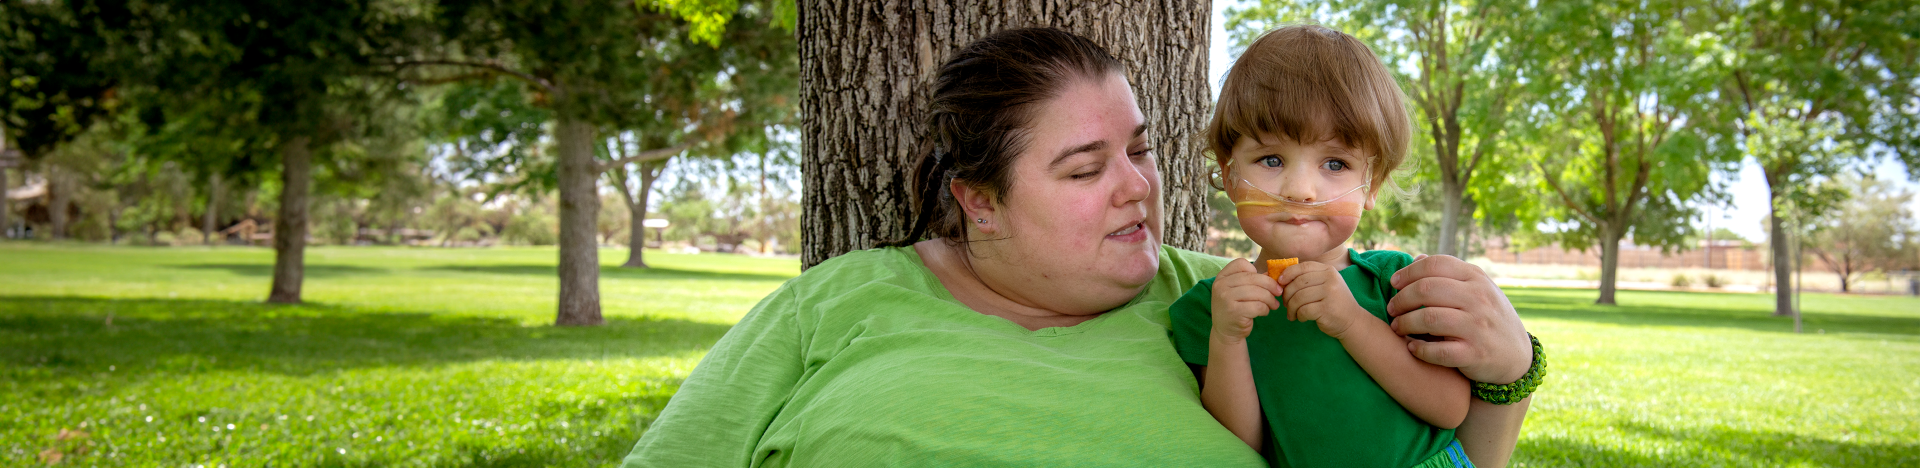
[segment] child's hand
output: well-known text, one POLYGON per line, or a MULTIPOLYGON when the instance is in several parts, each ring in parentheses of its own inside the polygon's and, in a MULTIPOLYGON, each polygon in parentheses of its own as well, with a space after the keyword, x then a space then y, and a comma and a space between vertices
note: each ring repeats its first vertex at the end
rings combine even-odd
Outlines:
POLYGON ((1358 305, 1338 271, 1322 262, 1303 262, 1285 270, 1277 283, 1283 287, 1289 321, 1315 321, 1319 329, 1330 336, 1339 339, 1351 328, 1354 321, 1370 314, 1358 305))
POLYGON ((1250 262, 1244 259, 1234 259, 1216 277, 1212 290, 1212 332, 1234 343, 1242 342, 1251 332, 1254 318, 1267 315, 1271 310, 1279 308, 1280 303, 1276 297, 1281 291, 1280 286, 1271 278, 1258 272, 1250 262))

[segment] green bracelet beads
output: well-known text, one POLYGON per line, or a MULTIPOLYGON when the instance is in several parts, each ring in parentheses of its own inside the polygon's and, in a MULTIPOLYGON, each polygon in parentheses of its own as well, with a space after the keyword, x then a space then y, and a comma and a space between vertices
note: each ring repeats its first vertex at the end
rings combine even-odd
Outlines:
POLYGON ((1487 402, 1499 405, 1508 405, 1519 402, 1531 395, 1544 380, 1547 364, 1542 346, 1538 338, 1529 333, 1533 351, 1533 361, 1527 372, 1519 380, 1506 384, 1493 384, 1475 381, 1472 386, 1473 396, 1487 402))

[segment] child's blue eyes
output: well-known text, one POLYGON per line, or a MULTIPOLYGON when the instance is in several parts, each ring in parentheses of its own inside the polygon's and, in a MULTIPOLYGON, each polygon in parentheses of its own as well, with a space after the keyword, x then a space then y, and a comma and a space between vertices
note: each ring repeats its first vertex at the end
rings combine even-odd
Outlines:
MULTIPOLYGON (((1264 156, 1256 160, 1255 163, 1264 167, 1272 168, 1284 165, 1279 157, 1270 155, 1264 156)), ((1344 161, 1336 159, 1329 159, 1321 166, 1327 170, 1337 172, 1349 168, 1349 165, 1344 161)))

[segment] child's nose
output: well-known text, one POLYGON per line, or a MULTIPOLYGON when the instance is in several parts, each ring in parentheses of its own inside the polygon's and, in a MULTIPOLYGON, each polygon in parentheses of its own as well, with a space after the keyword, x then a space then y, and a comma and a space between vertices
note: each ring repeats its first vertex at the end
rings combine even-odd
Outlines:
POLYGON ((1290 201, 1301 202, 1313 202, 1317 188, 1313 182, 1303 175, 1290 171, 1285 171, 1281 176, 1281 190, 1275 193, 1290 201))

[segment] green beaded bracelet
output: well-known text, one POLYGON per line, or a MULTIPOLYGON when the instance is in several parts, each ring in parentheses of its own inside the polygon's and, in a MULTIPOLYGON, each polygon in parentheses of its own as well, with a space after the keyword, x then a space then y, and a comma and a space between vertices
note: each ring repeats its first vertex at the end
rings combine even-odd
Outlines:
POLYGON ((1487 402, 1499 405, 1508 405, 1519 402, 1531 395, 1544 380, 1547 364, 1543 349, 1538 338, 1529 333, 1533 351, 1533 362, 1529 369, 1520 379, 1508 384, 1493 384, 1475 381, 1472 386, 1473 396, 1487 402))

